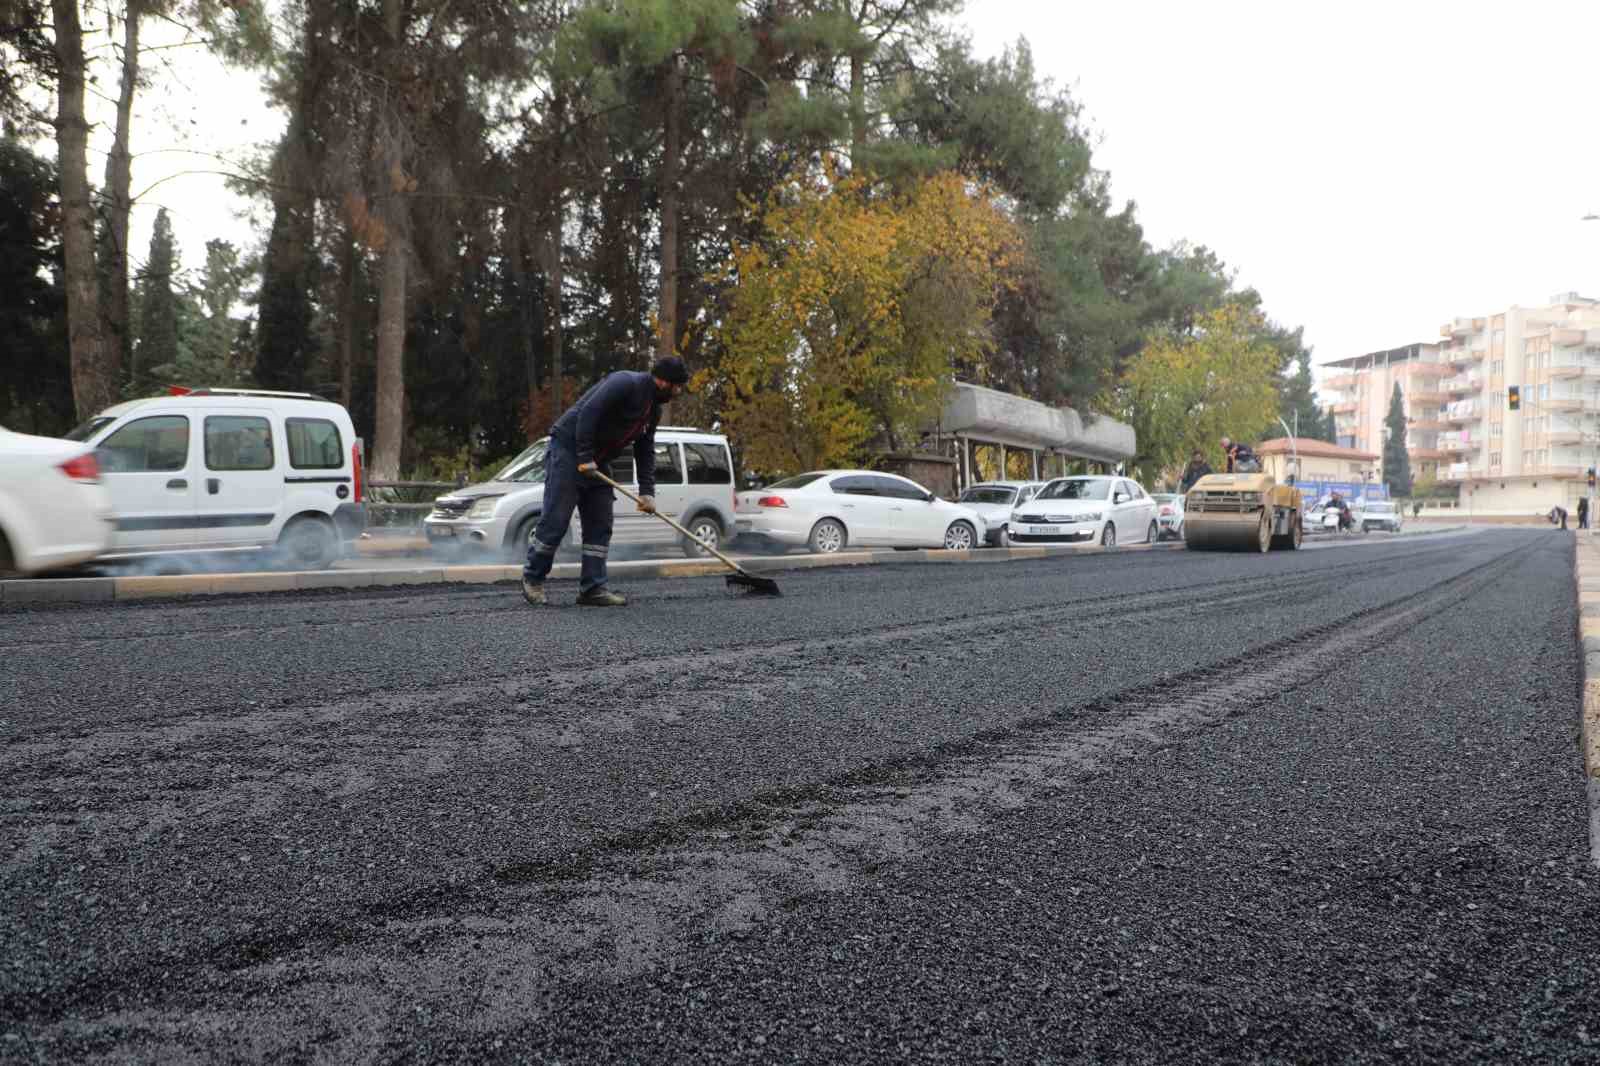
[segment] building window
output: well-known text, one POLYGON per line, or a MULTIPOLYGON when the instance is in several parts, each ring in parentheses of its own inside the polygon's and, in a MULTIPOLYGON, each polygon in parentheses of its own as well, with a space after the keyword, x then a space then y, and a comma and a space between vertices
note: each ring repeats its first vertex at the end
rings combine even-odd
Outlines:
POLYGON ((1501 464, 1501 452, 1496 451, 1489 453, 1489 465, 1493 468, 1498 468, 1501 464))

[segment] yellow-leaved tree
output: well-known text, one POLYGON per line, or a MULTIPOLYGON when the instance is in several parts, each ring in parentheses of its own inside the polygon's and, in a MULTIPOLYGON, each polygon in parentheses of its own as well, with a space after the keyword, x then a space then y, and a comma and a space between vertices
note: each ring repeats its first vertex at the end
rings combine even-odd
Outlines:
POLYGON ((955 374, 977 372, 992 344, 990 317, 1010 259, 1020 247, 1016 229, 987 191, 952 173, 935 175, 899 189, 880 186, 863 176, 838 177, 830 169, 783 185, 762 208, 760 240, 736 245, 726 268, 731 290, 725 314, 708 332, 718 360, 698 383, 717 393, 724 421, 749 467, 773 473, 860 464, 875 441, 897 448, 916 427, 931 422, 955 374))
POLYGON ((1153 335, 1101 401, 1102 410, 1135 427, 1138 445, 1131 472, 1150 487, 1180 470, 1193 451, 1200 450, 1215 469, 1222 470, 1220 438, 1226 436, 1252 444, 1270 432, 1279 405, 1277 388, 1280 354, 1265 336, 1266 320, 1259 313, 1233 302, 1201 315, 1189 333, 1153 335))

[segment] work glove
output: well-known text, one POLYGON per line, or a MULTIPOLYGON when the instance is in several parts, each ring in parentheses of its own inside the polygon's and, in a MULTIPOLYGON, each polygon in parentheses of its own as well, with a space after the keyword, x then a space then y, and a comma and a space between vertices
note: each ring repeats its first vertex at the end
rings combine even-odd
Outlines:
POLYGON ((581 475, 588 476, 597 472, 599 466, 594 462, 585 462, 578 465, 577 470, 581 475))
POLYGON ((657 510, 655 505, 653 496, 646 495, 638 497, 637 506, 638 510, 647 514, 656 514, 657 510))

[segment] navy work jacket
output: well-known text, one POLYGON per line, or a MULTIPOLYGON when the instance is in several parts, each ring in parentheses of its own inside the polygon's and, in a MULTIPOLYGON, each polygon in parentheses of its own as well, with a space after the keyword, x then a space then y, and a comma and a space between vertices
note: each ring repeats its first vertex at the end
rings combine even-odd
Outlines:
POLYGON ((653 496, 655 492, 655 433, 662 414, 662 405, 657 401, 654 377, 648 372, 617 371, 607 376, 584 393, 561 417, 551 429, 551 435, 572 448, 580 465, 587 462, 606 464, 631 443, 634 451, 637 483, 641 495, 653 496))

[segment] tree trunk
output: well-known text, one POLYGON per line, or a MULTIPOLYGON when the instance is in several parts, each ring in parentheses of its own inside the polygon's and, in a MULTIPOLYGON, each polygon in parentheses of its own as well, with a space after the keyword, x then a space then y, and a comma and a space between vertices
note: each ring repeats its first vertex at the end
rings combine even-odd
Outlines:
POLYGON ((550 357, 550 378, 552 393, 552 410, 557 418, 563 409, 563 359, 564 333, 562 311, 562 298, 564 285, 563 242, 565 195, 559 189, 554 197, 553 212, 548 234, 542 248, 543 269, 547 282, 547 293, 550 357))
POLYGON ((128 362, 132 347, 129 317, 128 235, 131 206, 131 163, 130 140, 131 113, 139 71, 139 25, 143 12, 139 0, 129 0, 124 11, 123 52, 114 141, 106 163, 106 191, 109 213, 105 246, 106 258, 98 266, 105 279, 105 298, 102 310, 102 334, 108 370, 116 380, 128 362))
POLYGON ((660 289, 657 337, 657 353, 661 356, 673 354, 677 344, 678 220, 679 209, 682 91, 682 76, 678 58, 675 54, 667 61, 664 98, 665 120, 665 139, 660 184, 661 231, 660 268, 660 289))
POLYGON ((94 242, 94 220, 87 176, 87 151, 88 125, 85 115, 85 66, 82 31, 76 0, 52 0, 56 56, 59 64, 58 112, 56 122, 63 235, 64 267, 71 374, 75 407, 79 418, 86 419, 115 402, 115 384, 106 364, 100 316, 94 242))
POLYGON ((372 462, 373 478, 379 480, 393 480, 399 478, 405 399, 403 364, 406 315, 407 252, 397 234, 391 233, 383 251, 380 272, 376 378, 375 443, 372 462))
POLYGON ((864 59, 860 51, 852 51, 850 59, 850 115, 852 144, 851 161, 851 168, 853 172, 861 166, 861 155, 866 139, 865 90, 864 83, 864 59))
MULTIPOLYGON (((388 117, 396 127, 390 131, 384 153, 385 171, 382 179, 387 186, 382 215, 386 232, 380 268, 376 380, 374 479, 395 480, 399 475, 404 426, 405 391, 404 380, 404 346, 407 318, 406 300, 407 256, 405 233, 408 199, 401 187, 405 161, 401 156, 399 124, 405 119, 397 113, 388 117)), ((383 0, 384 22, 391 54, 398 56, 402 47, 402 0, 383 0)))
POLYGON ((356 302, 356 274, 358 261, 355 236, 347 227, 344 234, 345 244, 341 261, 339 314, 340 403, 348 409, 351 404, 353 372, 356 302))

